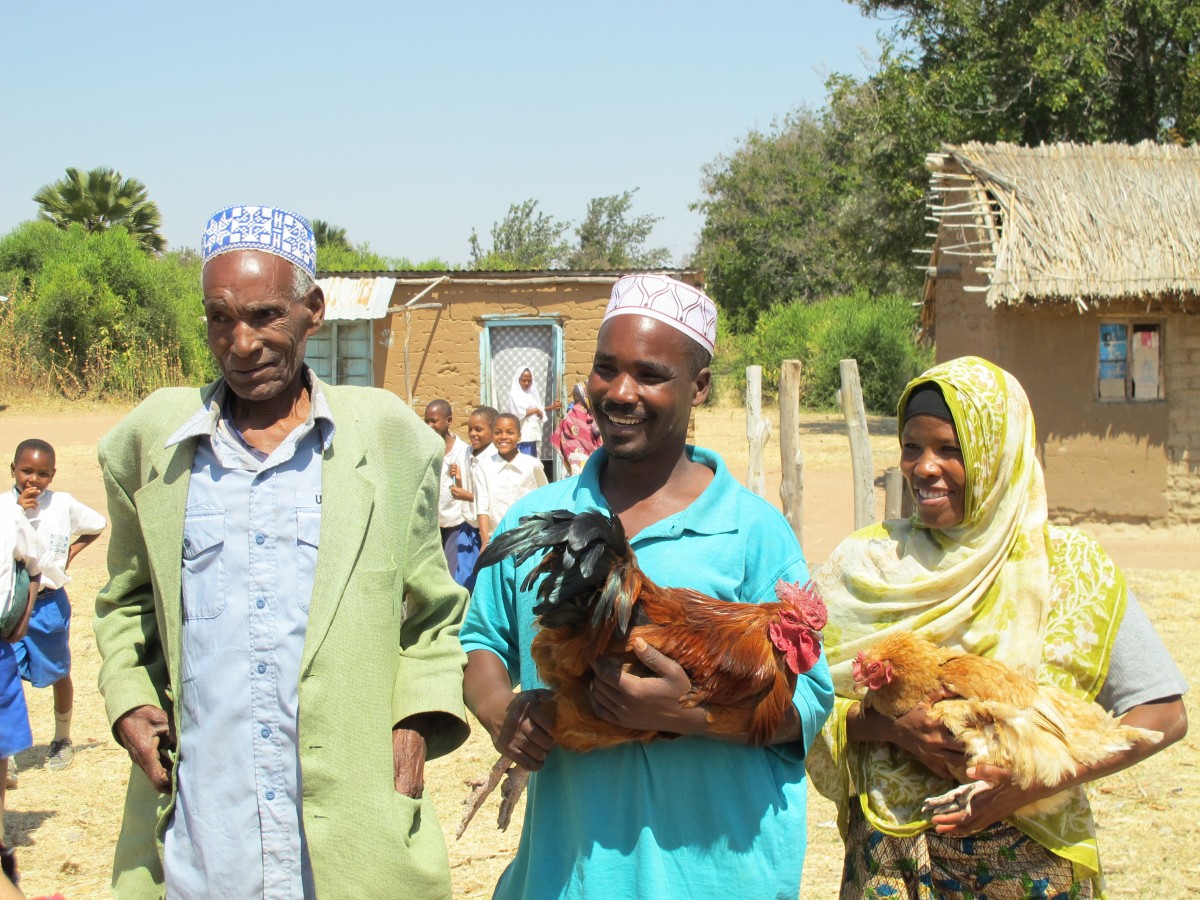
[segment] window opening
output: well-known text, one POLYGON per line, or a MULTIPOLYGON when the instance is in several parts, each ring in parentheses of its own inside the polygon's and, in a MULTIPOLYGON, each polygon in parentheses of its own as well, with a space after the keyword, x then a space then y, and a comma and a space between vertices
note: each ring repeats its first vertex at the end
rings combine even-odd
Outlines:
POLYGON ((1102 400, 1142 402, 1163 399, 1162 324, 1151 322, 1109 322, 1101 322, 1099 337, 1099 364, 1098 397, 1102 400))
POLYGON ((329 321, 323 324, 320 330, 308 340, 304 359, 320 379, 329 384, 373 386, 373 373, 371 335, 372 321, 329 321))

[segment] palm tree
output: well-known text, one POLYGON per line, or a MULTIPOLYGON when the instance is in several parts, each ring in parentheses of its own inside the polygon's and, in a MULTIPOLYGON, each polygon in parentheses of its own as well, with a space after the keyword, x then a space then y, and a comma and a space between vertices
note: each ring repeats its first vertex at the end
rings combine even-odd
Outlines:
POLYGON ((122 225, 146 251, 159 252, 165 248, 167 240, 160 234, 161 218, 157 205, 148 199, 148 192, 144 184, 136 179, 125 179, 115 169, 100 167, 82 173, 76 168, 68 167, 65 178, 43 186, 32 199, 41 206, 41 217, 63 229, 76 222, 90 232, 103 231, 113 225, 122 225))
POLYGON ((327 247, 348 250, 353 249, 348 239, 346 229, 337 226, 322 220, 314 218, 311 223, 317 248, 327 247))

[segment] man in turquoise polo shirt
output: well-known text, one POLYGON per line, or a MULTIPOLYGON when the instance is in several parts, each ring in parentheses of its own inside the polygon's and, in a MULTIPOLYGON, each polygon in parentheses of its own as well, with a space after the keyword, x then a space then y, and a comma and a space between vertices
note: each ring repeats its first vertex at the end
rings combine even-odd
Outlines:
MULTIPOLYGON (((749 747, 745 738, 709 738, 704 710, 683 708, 678 700, 690 687, 686 671, 650 647, 640 656, 652 674, 644 677, 611 669, 599 674, 595 694, 601 716, 628 727, 678 733, 680 740, 624 745, 583 754, 557 749, 532 692, 542 687, 528 649, 534 632, 532 592, 522 591, 511 559, 481 572, 460 637, 467 654, 466 699, 500 751, 533 772, 518 856, 499 880, 497 898, 617 897, 728 897, 798 897, 805 844, 805 753, 832 707, 832 687, 824 658, 798 680, 790 713, 769 747, 749 747)), ((599 334, 588 390, 604 443, 579 476, 540 489, 514 504, 498 531, 504 531, 530 511, 601 508, 619 515, 645 572, 660 585, 692 588, 718 598, 754 603, 773 598, 776 580, 805 581, 808 567, 793 533, 779 512, 736 482, 715 453, 685 444, 690 412, 707 398, 717 309, 701 291, 663 275, 635 275, 617 281, 599 334)))

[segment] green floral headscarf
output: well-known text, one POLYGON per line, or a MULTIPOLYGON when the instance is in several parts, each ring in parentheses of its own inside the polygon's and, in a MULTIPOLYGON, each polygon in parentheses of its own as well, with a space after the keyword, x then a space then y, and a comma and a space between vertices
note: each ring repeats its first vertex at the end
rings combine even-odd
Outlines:
MULTIPOLYGON (((939 386, 950 408, 963 457, 966 476, 963 523, 941 530, 929 529, 918 518, 888 521, 860 530, 841 543, 815 578, 830 611, 824 641, 838 699, 834 712, 809 755, 809 772, 818 789, 837 803, 844 837, 849 802, 859 802, 870 825, 890 835, 911 836, 932 826, 919 810, 925 798, 942 792, 949 786, 894 744, 847 742, 845 717, 857 701, 849 664, 858 653, 895 631, 916 631, 937 643, 1002 660, 1046 682, 1092 700, 1103 682, 1116 629, 1124 612, 1125 586, 1119 572, 1097 544, 1077 531, 1048 526, 1044 478, 1037 458, 1033 416, 1027 397, 1014 377, 983 358, 965 357, 937 365, 910 383, 899 400, 898 421, 902 430, 906 404, 916 386, 930 381, 939 386)), ((1099 877, 1094 827, 1084 791, 1076 789, 1070 804, 1054 815, 1012 822, 1052 852, 1073 860, 1078 878, 1099 877)))

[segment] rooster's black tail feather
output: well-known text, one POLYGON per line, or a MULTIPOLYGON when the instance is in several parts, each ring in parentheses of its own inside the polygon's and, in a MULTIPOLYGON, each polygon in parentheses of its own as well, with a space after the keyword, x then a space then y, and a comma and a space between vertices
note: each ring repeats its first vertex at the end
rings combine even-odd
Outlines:
POLYGON ((628 626, 631 603, 621 577, 621 563, 636 563, 619 518, 594 509, 578 513, 560 509, 523 516, 517 526, 494 538, 480 556, 477 566, 481 569, 511 556, 518 568, 540 551, 545 551, 541 561, 523 578, 522 589, 527 590, 535 585, 539 603, 533 610, 544 627, 557 627, 590 618, 594 626, 617 611, 622 629, 628 626))

